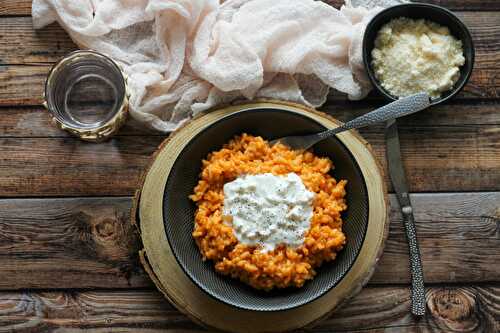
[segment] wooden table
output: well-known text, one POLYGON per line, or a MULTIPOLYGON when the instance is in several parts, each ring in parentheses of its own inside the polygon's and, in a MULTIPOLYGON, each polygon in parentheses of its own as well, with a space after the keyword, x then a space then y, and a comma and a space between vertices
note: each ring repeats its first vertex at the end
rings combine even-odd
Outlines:
MULTIPOLYGON (((91 329, 95 332, 162 332, 191 333, 205 331, 173 308, 156 290, 137 261, 138 237, 128 221, 131 198, 150 155, 165 137, 126 126, 114 140, 103 144, 84 143, 54 128, 41 105, 42 87, 51 64, 75 47, 62 29, 55 24, 39 31, 33 31, 30 15, 31 0, 0 0, 0 331, 45 332, 62 328, 76 332, 91 329)), ((457 11, 472 30, 477 53, 476 65, 470 82, 462 93, 449 103, 404 119, 399 123, 404 159, 411 188, 427 285, 428 315, 417 321, 409 313, 409 279, 407 245, 395 197, 391 194, 391 226, 385 252, 375 275, 359 295, 332 316, 312 330, 324 332, 409 332, 420 331, 495 332, 500 328, 500 0, 437 0, 431 1, 457 11)), ((349 102, 338 94, 332 93, 327 104, 320 109, 342 120, 349 119, 381 104, 379 97, 371 96, 360 102, 349 102)), ((360 131, 372 145, 385 168, 383 126, 360 131)), ((331 0, 331 4, 338 7, 341 0, 331 0)))

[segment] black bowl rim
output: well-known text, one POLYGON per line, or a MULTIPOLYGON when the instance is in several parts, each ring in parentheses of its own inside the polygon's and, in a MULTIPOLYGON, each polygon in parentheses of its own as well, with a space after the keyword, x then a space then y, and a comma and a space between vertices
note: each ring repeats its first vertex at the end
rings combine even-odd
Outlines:
POLYGON ((372 84, 380 94, 381 94, 387 99, 393 101, 398 99, 384 89, 376 78, 368 60, 368 53, 372 51, 368 49, 368 42, 366 37, 373 29, 373 25, 376 19, 402 7, 418 8, 418 7, 439 12, 449 16, 461 30, 465 33, 466 39, 471 44, 470 69, 465 74, 465 78, 462 83, 455 87, 453 91, 444 98, 440 98, 434 101, 431 100, 431 106, 439 104, 452 98, 461 91, 468 82, 472 74, 475 61, 475 48, 473 39, 469 29, 465 23, 449 9, 437 5, 424 3, 406 3, 386 8, 378 13, 371 19, 366 28, 363 36, 362 53, 364 66, 367 73, 372 84))
MULTIPOLYGON (((338 285, 350 271, 357 260, 366 239, 368 229, 370 205, 368 198, 366 198, 366 205, 367 209, 366 218, 366 224, 363 231, 363 238, 352 262, 344 273, 343 272, 339 279, 327 289, 304 302, 298 302, 291 306, 284 306, 274 309, 257 309, 250 307, 245 307, 240 304, 229 302, 207 289, 204 285, 188 272, 186 268, 179 258, 174 246, 172 246, 171 237, 165 227, 165 233, 173 254, 176 260, 183 271, 195 285, 212 298, 223 303, 243 310, 261 312, 281 312, 300 307, 308 304, 322 297, 338 285)), ((231 118, 236 117, 243 112, 258 112, 263 108, 257 107, 240 110, 237 112, 226 115, 208 126, 195 135, 182 149, 177 156, 172 168, 173 169, 178 160, 178 158, 186 148, 193 144, 193 141, 209 128, 221 122, 231 118)), ((358 162, 351 152, 340 139, 336 138, 351 157, 361 176, 365 192, 368 193, 365 177, 359 166, 358 162)), ((301 114, 296 113, 292 111, 276 106, 270 109, 266 108, 264 110, 271 110, 286 113, 293 113, 301 118, 305 118, 314 122, 323 128, 325 126, 314 119, 301 114)), ((164 198, 170 176, 170 173, 167 178, 162 201, 162 209, 164 212, 165 206, 165 202, 164 198)), ((233 279, 228 277, 230 283, 233 279)), ((163 223, 166 223, 165 218, 163 218, 163 223)))

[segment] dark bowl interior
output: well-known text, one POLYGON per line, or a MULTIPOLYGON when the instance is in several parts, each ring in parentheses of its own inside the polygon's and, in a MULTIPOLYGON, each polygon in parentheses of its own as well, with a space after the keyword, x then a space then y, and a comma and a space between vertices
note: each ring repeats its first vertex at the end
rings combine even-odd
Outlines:
POLYGON ((462 41, 465 60, 465 64, 460 69, 460 76, 452 90, 442 93, 442 97, 431 101, 433 105, 438 104, 451 98, 459 92, 465 85, 469 79, 473 69, 475 53, 472 37, 467 27, 457 16, 447 9, 433 5, 417 3, 399 5, 385 9, 376 15, 367 26, 364 36, 363 43, 363 54, 364 64, 370 79, 372 83, 380 93, 388 99, 393 100, 398 99, 381 86, 379 82, 376 78, 371 64, 372 60, 371 52, 372 52, 377 34, 381 27, 393 19, 401 17, 406 17, 414 19, 426 19, 447 27, 449 28, 451 34, 456 38, 462 41))
POLYGON ((284 110, 276 109, 250 109, 226 116, 197 135, 183 150, 174 164, 166 184, 163 205, 164 224, 168 240, 175 256, 187 275, 202 289, 210 295, 223 302, 244 309, 259 311, 275 311, 288 309, 305 304, 319 297, 336 285, 348 271, 356 259, 364 240, 368 221, 368 201, 366 185, 356 161, 344 145, 336 138, 328 139, 315 146, 315 153, 320 156, 328 156, 334 161, 335 169, 332 173, 337 180, 344 179, 348 180, 347 191, 347 202, 349 206, 343 217, 345 222, 344 229, 347 239, 347 244, 334 262, 326 263, 319 269, 316 277, 301 288, 292 288, 268 292, 258 291, 232 278, 216 273, 211 261, 202 262, 202 257, 191 235, 193 229, 196 206, 188 198, 197 183, 202 161, 209 153, 220 148, 233 137, 244 132, 270 139, 295 134, 308 134, 326 129, 322 125, 305 116, 284 110))

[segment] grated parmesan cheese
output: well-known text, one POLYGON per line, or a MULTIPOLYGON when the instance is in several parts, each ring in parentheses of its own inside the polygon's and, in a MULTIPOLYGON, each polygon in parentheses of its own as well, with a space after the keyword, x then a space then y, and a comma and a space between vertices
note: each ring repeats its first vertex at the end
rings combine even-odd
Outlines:
POLYGON ((423 19, 415 20, 403 17, 392 20, 381 28, 375 41, 375 47, 372 52, 372 64, 376 77, 384 88, 394 96, 402 97, 425 91, 434 99, 439 98, 442 92, 451 90, 461 74, 459 67, 464 65, 465 61, 463 54, 462 42, 451 35, 448 28, 423 19))

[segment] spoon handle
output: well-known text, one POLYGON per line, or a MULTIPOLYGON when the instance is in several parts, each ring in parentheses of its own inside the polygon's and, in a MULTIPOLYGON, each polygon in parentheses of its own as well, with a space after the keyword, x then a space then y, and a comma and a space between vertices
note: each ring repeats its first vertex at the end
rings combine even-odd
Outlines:
POLYGON ((349 121, 337 128, 323 132, 318 135, 322 140, 344 131, 351 129, 365 127, 377 123, 405 116, 425 109, 430 106, 430 96, 426 93, 420 93, 402 98, 366 114, 349 121))

